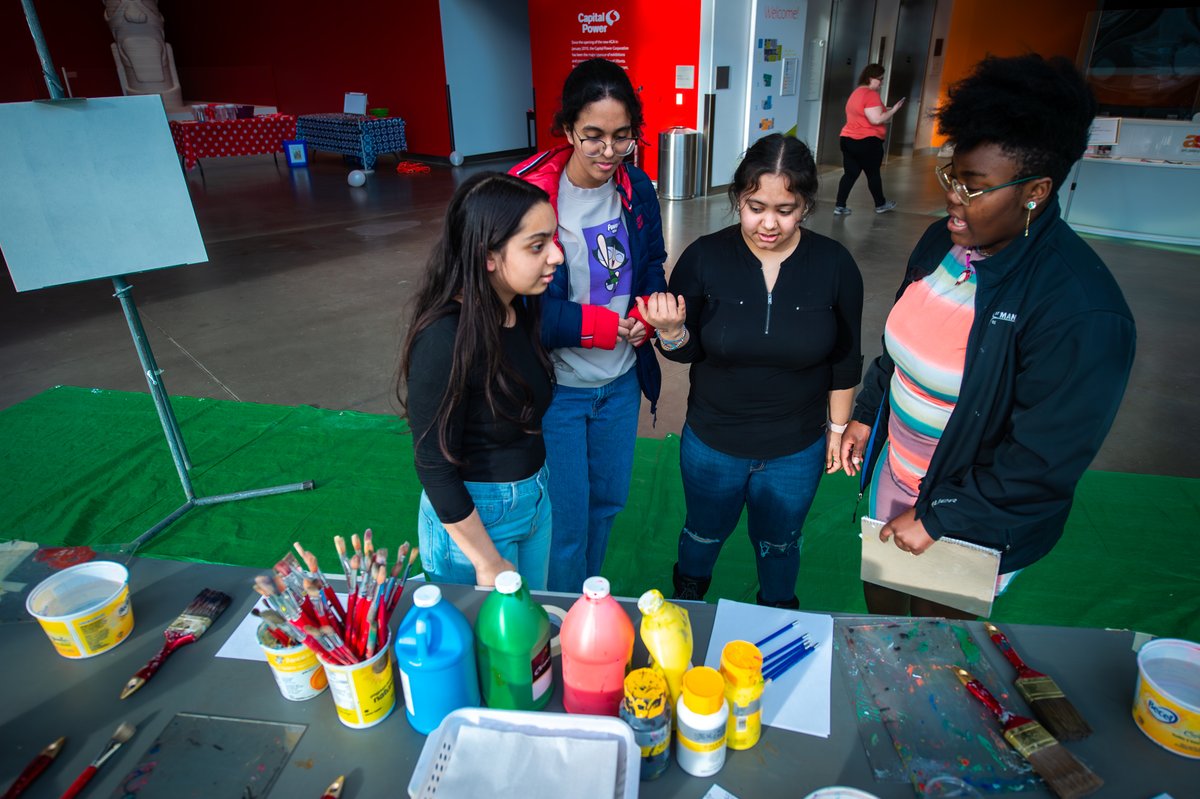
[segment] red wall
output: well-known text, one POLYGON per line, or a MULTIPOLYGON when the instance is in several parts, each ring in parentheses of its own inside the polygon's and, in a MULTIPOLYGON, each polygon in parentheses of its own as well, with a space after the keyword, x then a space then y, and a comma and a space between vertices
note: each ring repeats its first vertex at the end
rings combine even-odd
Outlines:
MULTIPOLYGON (((186 101, 231 101, 277 106, 284 113, 340 112, 345 91, 366 91, 370 107, 386 107, 406 120, 409 148, 413 153, 447 156, 450 148, 440 16, 438 0, 358 0, 343 4, 274 0, 221 5, 163 0, 159 7, 166 20, 166 39, 172 46, 186 101)), ((75 96, 112 96, 121 92, 109 46, 112 40, 100 2, 68 2, 41 0, 36 5, 55 66, 78 72, 72 83, 75 96)), ((0 2, 0 101, 9 102, 49 97, 20 3, 0 2)))
POLYGON ((665 128, 676 125, 696 127, 698 90, 678 90, 683 96, 683 105, 675 105, 675 65, 699 66, 700 3, 693 0, 660 0, 652 3, 633 0, 613 0, 601 7, 583 0, 529 0, 533 79, 537 101, 535 110, 539 147, 543 149, 566 140, 558 136, 551 136, 553 117, 559 107, 562 84, 573 65, 572 42, 616 39, 624 54, 626 67, 636 90, 640 86, 645 118, 643 137, 650 145, 641 149, 640 166, 654 178, 657 173, 657 133, 665 128), (611 11, 620 13, 620 18, 604 32, 584 32, 578 16, 611 11))

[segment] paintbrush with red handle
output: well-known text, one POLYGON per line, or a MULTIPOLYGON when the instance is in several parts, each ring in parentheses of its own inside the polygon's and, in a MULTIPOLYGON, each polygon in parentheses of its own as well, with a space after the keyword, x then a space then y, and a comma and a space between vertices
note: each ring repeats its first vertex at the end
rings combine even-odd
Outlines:
POLYGON ((1054 737, 1060 740, 1081 740, 1092 734, 1092 728, 1075 707, 1066 697, 1054 680, 1048 676, 1029 667, 1015 651, 1004 634, 992 623, 984 623, 991 639, 1018 672, 1014 685, 1030 707, 1036 717, 1054 737))
POLYGON ((82 772, 62 795, 59 799, 73 799, 85 786, 110 757, 127 741, 131 738, 136 731, 136 727, 128 722, 123 722, 116 729, 104 748, 94 761, 82 772))
POLYGON ((36 778, 42 774, 58 755, 64 746, 66 738, 61 737, 44 748, 26 767, 3 795, 2 799, 15 799, 23 793, 36 778))
POLYGON ((230 605, 231 597, 224 593, 206 588, 200 592, 178 617, 164 630, 165 643, 160 652, 156 655, 126 683, 120 695, 120 699, 125 699, 139 689, 155 674, 170 655, 180 648, 195 641, 203 635, 215 620, 230 605))
POLYGON ((344 774, 333 781, 325 791, 320 799, 340 799, 345 781, 344 774))
POLYGON ((969 692, 992 712, 1003 726, 1003 736, 1033 767, 1055 794, 1063 799, 1077 799, 1095 792, 1103 785, 1103 781, 1076 758, 1036 721, 1016 715, 1003 708, 984 686, 965 669, 954 667, 955 674, 969 692))

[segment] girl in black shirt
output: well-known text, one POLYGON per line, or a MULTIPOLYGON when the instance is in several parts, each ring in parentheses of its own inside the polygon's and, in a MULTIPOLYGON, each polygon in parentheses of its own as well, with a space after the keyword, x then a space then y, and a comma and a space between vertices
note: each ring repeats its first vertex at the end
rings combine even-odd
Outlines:
POLYGON ((536 297, 545 291, 563 257, 554 240, 557 222, 546 193, 535 186, 501 173, 481 173, 459 187, 449 205, 443 234, 430 259, 425 283, 415 299, 413 318, 402 352, 401 382, 408 395, 401 398, 414 438, 416 471, 423 487, 418 524, 420 556, 429 580, 491 586, 498 572, 517 569, 531 588, 545 588, 551 531, 541 420, 552 393, 552 369, 539 340, 539 307, 536 297))
POLYGON ((658 347, 667 359, 691 364, 687 419, 681 440, 681 467, 687 510, 674 577, 676 598, 700 599, 708 588, 719 552, 746 508, 749 535, 756 555, 760 604, 794 608, 801 530, 823 469, 829 473, 840 467, 840 435, 849 420, 853 393, 861 375, 860 326, 863 295, 861 274, 843 245, 799 226, 814 206, 817 184, 815 164, 808 147, 797 139, 776 134, 760 140, 748 150, 733 179, 729 197, 740 218, 738 224, 697 240, 684 252, 669 278, 670 291, 640 302, 645 319, 657 329, 658 347))

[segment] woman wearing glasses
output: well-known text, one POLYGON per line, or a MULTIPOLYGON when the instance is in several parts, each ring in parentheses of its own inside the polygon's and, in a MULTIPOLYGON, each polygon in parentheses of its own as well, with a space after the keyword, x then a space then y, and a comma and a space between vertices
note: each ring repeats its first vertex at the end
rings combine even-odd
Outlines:
POLYGON ((654 414, 662 379, 653 349, 646 344, 653 332, 640 317, 635 298, 666 290, 663 266, 666 256, 656 191, 645 173, 623 161, 635 148, 643 122, 642 106, 624 69, 601 58, 576 65, 565 81, 554 128, 567 142, 517 165, 511 172, 547 191, 558 215, 558 239, 566 259, 543 298, 542 339, 555 366, 556 390, 544 423, 553 525, 549 589, 578 593, 586 577, 600 574, 612 523, 627 499, 642 394, 649 399, 654 414))
MULTIPOLYGON (((1118 285, 1095 253, 1060 219, 1057 191, 1085 146, 1096 103, 1078 71, 1066 60, 1027 56, 986 59, 952 90, 938 114, 940 128, 956 147, 953 159, 935 170, 945 194, 948 217, 931 225, 910 255, 906 276, 885 326, 883 354, 870 366, 841 446, 845 471, 871 483, 870 516, 887 521, 880 537, 917 556, 944 535, 1001 551, 999 594, 1018 571, 1045 556, 1061 538, 1077 482, 1101 445, 1120 404, 1134 356, 1135 324, 1118 285)), ((864 582, 867 607, 873 614, 966 616, 961 610, 864 582)))

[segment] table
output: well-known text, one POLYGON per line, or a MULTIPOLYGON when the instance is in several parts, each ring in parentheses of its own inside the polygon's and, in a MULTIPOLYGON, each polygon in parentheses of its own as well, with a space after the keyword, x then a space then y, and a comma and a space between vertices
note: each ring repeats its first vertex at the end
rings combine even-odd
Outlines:
MULTIPOLYGON (((69 737, 64 751, 26 794, 29 799, 58 796, 101 749, 118 723, 126 719, 138 726, 138 733, 97 775, 87 792, 98 799, 109 795, 178 711, 309 725, 269 796, 274 797, 316 797, 339 774, 349 775, 345 799, 403 795, 425 739, 406 723, 401 697, 394 714, 372 730, 351 730, 337 722, 329 693, 303 703, 281 698, 265 664, 212 657, 258 598, 250 589, 257 570, 135 558, 130 564, 132 601, 136 622, 132 636, 113 650, 86 661, 59 658, 35 622, 0 624, 0 642, 7 657, 0 659, 3 717, 0 728, 0 789, 5 788, 40 749, 61 735, 69 737), (163 645, 162 631, 205 586, 233 595, 233 605, 199 641, 176 652, 152 681, 124 702, 117 698, 121 687, 163 645)), ((1133 723, 1130 712, 1136 671, 1130 632, 1005 625, 1014 646, 1036 664, 1052 664, 1054 676, 1097 731, 1090 739, 1069 747, 1107 781, 1099 797, 1150 797, 1167 790, 1177 799, 1193 796, 1200 781, 1200 763, 1169 753, 1146 739, 1133 723)), ((873 782, 836 655, 832 689, 832 735, 827 740, 767 727, 759 744, 746 752, 730 752, 725 768, 713 778, 691 778, 674 764, 661 779, 641 784, 641 796, 699 799, 715 781, 741 799, 802 796, 821 785, 854 785, 886 799, 912 799, 914 792, 907 784, 873 782)), ((698 660, 703 660, 716 606, 689 602, 698 660)), ((443 593, 473 620, 486 594, 468 587, 443 585, 443 593)), ((575 596, 538 594, 539 600, 568 608, 575 596)), ((556 657, 554 710, 561 709, 561 671, 556 657)), ((397 623, 412 605, 406 594, 394 615, 397 623)), ((997 670, 1008 669, 998 651, 988 655, 997 670)), ((1010 795, 1020 799, 1051 796, 1043 790, 1010 795)), ((646 662, 640 640, 635 647, 634 664, 646 662)), ((632 619, 640 618, 628 601, 632 619)))
POLYGON ((224 120, 207 122, 191 121, 170 121, 169 125, 176 149, 183 160, 185 169, 190 170, 196 166, 198 159, 208 157, 224 157, 276 153, 283 151, 282 141, 296 138, 296 117, 288 114, 271 114, 244 119, 224 120))
POLYGON ((382 118, 344 113, 300 115, 297 120, 297 138, 304 140, 307 147, 359 157, 364 170, 373 169, 377 156, 382 153, 393 153, 407 150, 404 119, 397 117, 386 117, 382 118))

